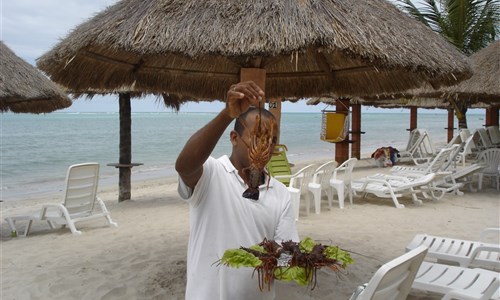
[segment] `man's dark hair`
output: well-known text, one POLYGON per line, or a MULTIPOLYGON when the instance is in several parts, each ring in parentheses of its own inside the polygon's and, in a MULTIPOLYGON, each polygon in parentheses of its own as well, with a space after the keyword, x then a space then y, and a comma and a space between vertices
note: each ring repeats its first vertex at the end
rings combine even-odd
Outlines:
POLYGON ((237 118, 234 125, 234 131, 236 131, 240 136, 242 135, 245 128, 244 124, 246 119, 249 114, 255 111, 257 113, 261 113, 264 118, 276 120, 274 116, 271 112, 266 109, 262 108, 259 112, 259 108, 253 107, 251 107, 237 118))

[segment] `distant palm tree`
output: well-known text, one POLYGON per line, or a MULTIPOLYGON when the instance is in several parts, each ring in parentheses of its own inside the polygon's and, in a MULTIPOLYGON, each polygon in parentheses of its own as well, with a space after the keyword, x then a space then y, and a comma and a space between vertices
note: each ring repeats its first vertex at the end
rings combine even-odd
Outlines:
MULTIPOLYGON (((485 47, 496 39, 500 30, 500 0, 405 0, 398 0, 401 8, 412 16, 428 26, 434 31, 438 32, 465 54, 470 55, 485 47), (418 1, 419 5, 418 7, 413 3, 418 1)), ((467 128, 466 113, 468 106, 468 101, 454 101, 454 106, 459 124, 459 128, 467 128)))

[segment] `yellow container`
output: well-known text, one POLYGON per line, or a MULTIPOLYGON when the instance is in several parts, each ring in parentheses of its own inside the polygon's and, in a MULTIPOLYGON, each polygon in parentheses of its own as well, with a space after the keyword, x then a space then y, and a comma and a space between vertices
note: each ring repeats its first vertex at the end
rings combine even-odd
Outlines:
POLYGON ((348 134, 349 128, 349 121, 348 112, 322 111, 322 124, 320 138, 321 140, 334 143, 341 142, 345 140, 348 134))

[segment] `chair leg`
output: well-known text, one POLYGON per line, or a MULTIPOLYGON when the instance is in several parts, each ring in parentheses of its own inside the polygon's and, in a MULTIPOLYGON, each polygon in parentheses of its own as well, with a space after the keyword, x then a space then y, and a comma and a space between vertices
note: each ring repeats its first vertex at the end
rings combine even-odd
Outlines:
POLYGON ((333 189, 334 188, 330 187, 326 190, 329 206, 329 210, 332 210, 333 194, 334 194, 333 189))
POLYGON ((483 176, 483 174, 479 173, 478 176, 478 190, 482 190, 483 176))
POLYGON ((311 191, 313 195, 314 202, 315 208, 315 212, 316 214, 320 214, 321 208, 321 189, 312 189, 311 191))
POLYGON ((338 186, 337 189, 339 200, 339 208, 342 209, 344 208, 344 201, 345 197, 344 192, 344 185, 340 185, 342 186, 338 186))

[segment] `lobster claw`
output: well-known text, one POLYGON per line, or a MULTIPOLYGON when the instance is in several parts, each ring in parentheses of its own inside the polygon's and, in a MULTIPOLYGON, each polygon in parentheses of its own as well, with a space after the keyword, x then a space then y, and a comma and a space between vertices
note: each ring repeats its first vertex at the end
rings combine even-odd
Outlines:
POLYGON ((242 196, 245 198, 254 200, 258 200, 259 198, 259 189, 257 188, 251 188, 251 187, 249 188, 243 192, 242 196))

